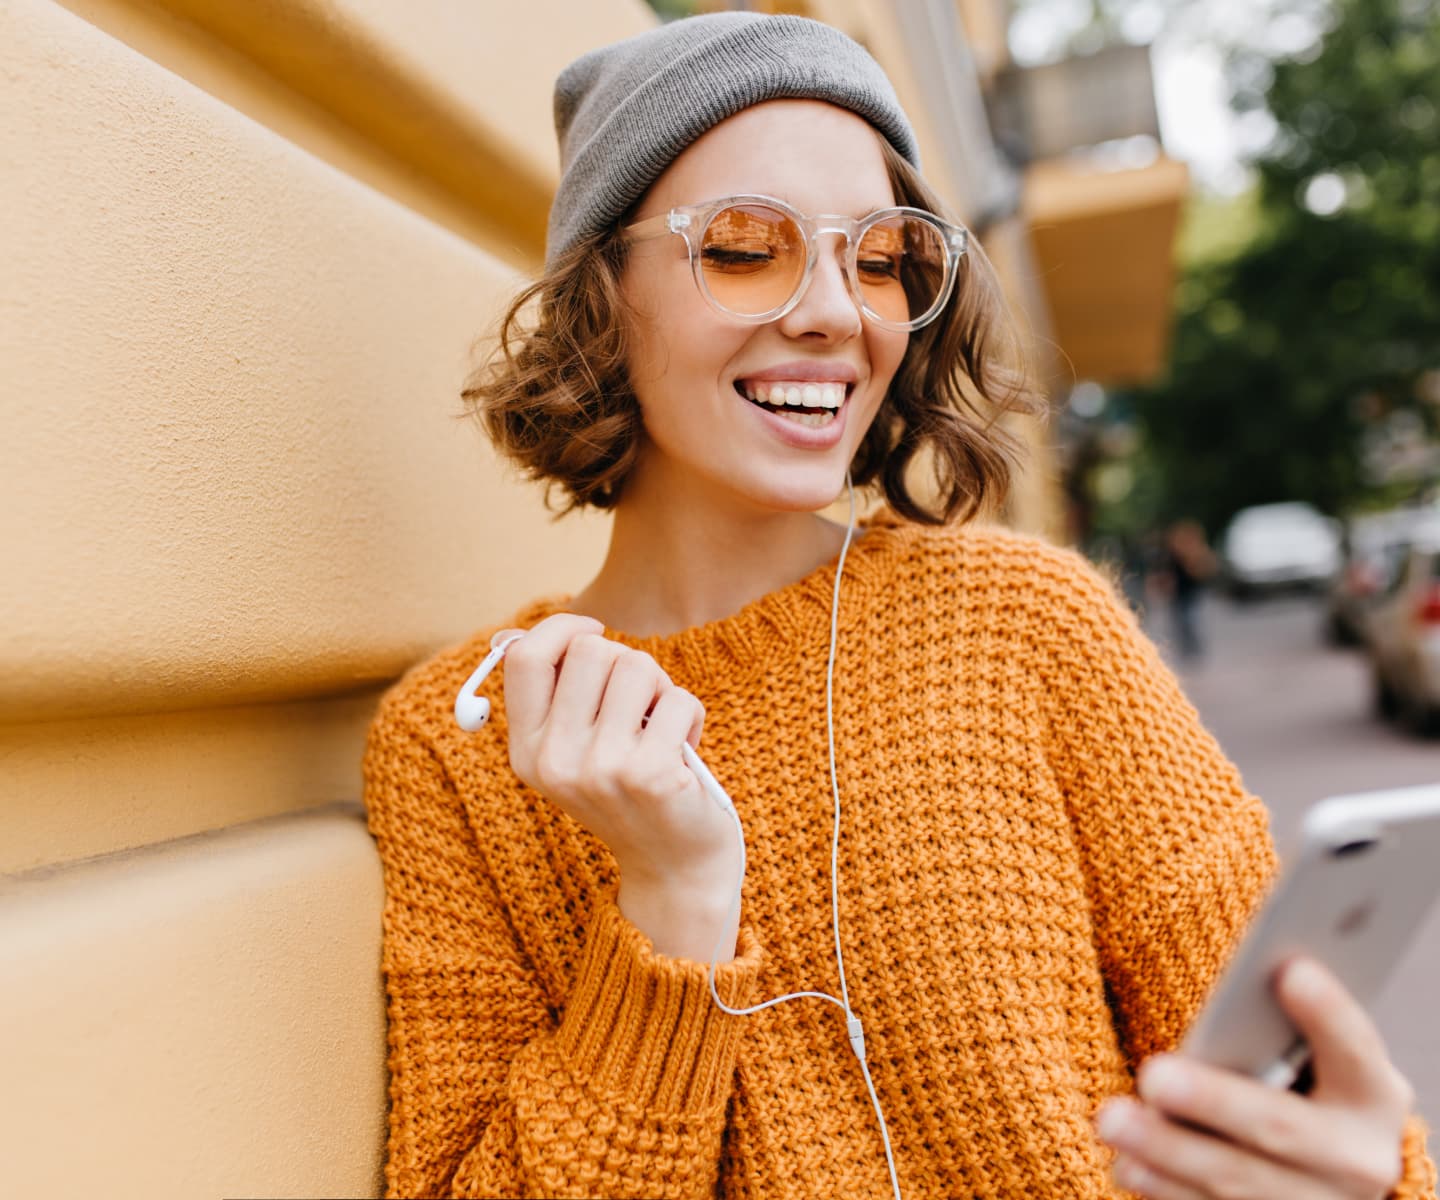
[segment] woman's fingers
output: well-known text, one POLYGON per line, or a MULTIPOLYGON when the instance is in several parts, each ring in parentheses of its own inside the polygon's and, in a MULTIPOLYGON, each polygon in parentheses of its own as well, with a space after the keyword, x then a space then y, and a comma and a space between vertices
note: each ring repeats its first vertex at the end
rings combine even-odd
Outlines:
POLYGON ((1333 975, 1315 959, 1301 957, 1288 962, 1277 982, 1277 993, 1282 1006, 1310 1045, 1315 1081, 1312 1099, 1321 1104, 1361 1106, 1390 1115, 1397 1123, 1404 1120, 1413 1102, 1413 1090, 1391 1063, 1383 1040, 1365 1010, 1333 975))
POLYGON ((691 794, 703 787, 683 759, 682 748, 687 741, 697 747, 704 718, 704 710, 698 699, 685 690, 667 682, 656 701, 638 745, 628 778, 633 787, 658 799, 691 794))
MULTIPOLYGON (((1329 1179, 1354 1196, 1381 1196, 1400 1171, 1400 1122, 1378 1121, 1367 1109, 1318 1103, 1314 1099, 1273 1088, 1243 1076, 1169 1055, 1158 1055, 1140 1067, 1138 1085, 1140 1096, 1157 1115, 1228 1142, 1249 1157, 1294 1168, 1307 1176, 1329 1179)), ((1165 1158, 1156 1157, 1153 1163, 1172 1171, 1165 1158)))
POLYGON ((1270 1159, 1222 1137, 1180 1123, 1151 1106, 1122 1098, 1108 1103, 1097 1121, 1102 1137, 1120 1152, 1112 1171, 1118 1184, 1154 1200, 1188 1200, 1194 1197, 1274 1198, 1308 1200, 1336 1194, 1311 1172, 1311 1164, 1291 1164, 1270 1159))
POLYGON ((579 751, 589 746, 614 667, 629 652, 623 645, 593 633, 581 633, 572 639, 561 664, 549 710, 544 721, 545 740, 562 743, 579 751))
POLYGON ((1112 1177, 1119 1186, 1144 1197, 1148 1200, 1212 1200, 1205 1193, 1181 1183, 1139 1159, 1128 1155, 1118 1155, 1112 1167, 1112 1177))
POLYGON ((598 623, 564 614, 544 621, 508 652, 506 685, 511 737, 511 760, 517 774, 550 798, 565 805, 578 804, 577 816, 592 804, 623 796, 669 798, 699 786, 681 760, 680 747, 687 738, 697 743, 704 713, 696 698, 674 686, 653 658, 600 635, 598 623))
POLYGON ((1382 1194, 1399 1175, 1402 1117, 1392 1118, 1359 1104, 1322 1104, 1314 1098, 1276 1089, 1238 1075, 1172 1055, 1159 1055, 1143 1063, 1137 1080, 1139 1094, 1158 1114, 1220 1136, 1250 1154, 1340 1183, 1353 1195, 1382 1194))
POLYGON ((697 719, 698 702, 671 683, 655 663, 638 654, 633 659, 620 659, 613 670, 584 770, 604 791, 624 797, 644 822, 664 821, 671 801, 691 801, 701 785, 683 761, 681 746, 697 719))
POLYGON ((595 738, 622 753, 632 752, 647 715, 663 690, 670 685, 668 679, 655 661, 646 653, 621 648, 623 652, 615 660, 596 718, 595 738))
POLYGON ((1171 1117, 1209 1130, 1283 1161, 1325 1151, 1326 1138, 1316 1138, 1315 1125, 1321 1115, 1309 1101, 1293 1093, 1281 1091, 1242 1076, 1171 1055, 1159 1055, 1144 1062, 1137 1078, 1138 1092, 1145 1101, 1171 1117))
POLYGON ((1316 1086, 1308 1097, 1278 1090, 1238 1075, 1173 1055, 1158 1055, 1141 1066, 1136 1085, 1143 1104, 1122 1103, 1108 1110, 1101 1122, 1101 1135, 1169 1185, 1198 1188, 1206 1195, 1306 1195, 1306 1187, 1319 1194, 1377 1198, 1386 1194, 1399 1176, 1402 1129, 1411 1101, 1411 1090, 1389 1062, 1382 1039, 1364 1011, 1331 974, 1311 959, 1290 962, 1277 983, 1281 1002, 1312 1048, 1316 1086), (1296 1181, 1281 1186, 1287 1174, 1296 1181))
POLYGON ((673 684, 650 656, 632 650, 616 661, 607 686, 596 725, 588 766, 631 798, 664 801, 691 791, 699 785, 683 762, 681 747, 685 740, 698 737, 704 711, 696 697, 673 684))
POLYGON ((532 731, 538 729, 548 715, 556 686, 557 672, 572 641, 580 635, 597 635, 603 632, 603 625, 594 619, 573 614, 556 614, 539 623, 507 649, 504 665, 505 696, 507 721, 512 730, 532 731))
POLYGON ((644 734, 644 742, 661 746, 674 746, 677 751, 682 742, 687 742, 694 748, 698 748, 703 729, 705 713, 700 701, 686 690, 668 683, 656 701, 644 734))

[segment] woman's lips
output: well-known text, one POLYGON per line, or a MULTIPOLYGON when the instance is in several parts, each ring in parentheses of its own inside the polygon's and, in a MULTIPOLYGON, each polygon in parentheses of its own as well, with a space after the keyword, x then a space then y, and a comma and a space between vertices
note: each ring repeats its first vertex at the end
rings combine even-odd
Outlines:
POLYGON ((797 381, 801 383, 812 382, 836 382, 852 385, 859 381, 860 372, 854 365, 841 359, 799 359, 773 365, 748 372, 738 377, 739 383, 756 382, 797 381))
POLYGON ((738 396, 745 400, 749 409, 757 414, 771 432, 788 445, 801 449, 822 450, 836 445, 844 435, 849 387, 841 383, 819 384, 789 380, 777 380, 766 389, 767 401, 762 401, 746 391, 759 392, 753 385, 747 390, 739 380, 734 387, 738 396), (789 398, 793 393, 801 403, 792 405, 789 398))

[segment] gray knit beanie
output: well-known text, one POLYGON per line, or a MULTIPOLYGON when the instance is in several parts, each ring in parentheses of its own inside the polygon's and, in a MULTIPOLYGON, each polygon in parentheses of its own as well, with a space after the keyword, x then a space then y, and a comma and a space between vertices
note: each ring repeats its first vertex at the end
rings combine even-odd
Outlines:
POLYGON ((549 215, 546 269, 566 250, 618 220, 686 147, 717 123, 753 104, 780 98, 816 99, 839 105, 867 119, 905 159, 918 166, 918 153, 910 125, 883 70, 862 47, 832 26, 801 17, 727 12, 679 20, 591 52, 571 63, 557 79, 554 100, 555 123, 561 152, 562 178, 549 215))

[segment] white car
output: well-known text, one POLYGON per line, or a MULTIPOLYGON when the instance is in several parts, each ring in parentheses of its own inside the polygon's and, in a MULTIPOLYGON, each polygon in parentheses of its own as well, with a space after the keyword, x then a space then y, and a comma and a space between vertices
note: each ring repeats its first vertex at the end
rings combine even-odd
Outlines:
POLYGON ((1220 554, 1223 576, 1232 594, 1240 598, 1263 591, 1297 587, 1321 588, 1339 572, 1342 561, 1340 532, 1337 523, 1305 502, 1286 502, 1245 508, 1235 515, 1221 539, 1220 554))
POLYGON ((1385 595, 1372 606, 1365 619, 1363 631, 1374 672, 1376 704, 1383 716, 1398 718, 1418 734, 1440 733, 1440 530, 1430 529, 1409 548, 1385 595))
POLYGON ((1368 514, 1351 519, 1346 533, 1342 568, 1332 581, 1328 591, 1324 622, 1325 639, 1335 645, 1361 645, 1364 641, 1364 628, 1370 607, 1382 598, 1392 583, 1410 544, 1432 529, 1440 532, 1440 506, 1426 504, 1368 514))

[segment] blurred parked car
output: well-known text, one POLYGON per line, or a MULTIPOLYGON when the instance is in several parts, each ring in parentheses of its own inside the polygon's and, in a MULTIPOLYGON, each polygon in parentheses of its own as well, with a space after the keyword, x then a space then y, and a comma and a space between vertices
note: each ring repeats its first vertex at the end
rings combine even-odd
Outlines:
POLYGON ((1306 502, 1286 502, 1245 508, 1234 516, 1220 541, 1221 574, 1232 596, 1244 598, 1263 592, 1294 588, 1317 588, 1328 584, 1342 566, 1339 526, 1306 502))
POLYGON ((1409 543, 1429 524, 1440 525, 1440 508, 1426 506, 1398 509, 1357 517, 1349 522, 1344 536, 1343 564, 1328 588, 1324 624, 1325 639, 1335 645, 1361 645, 1364 640, 1364 625, 1369 608, 1386 592, 1400 566, 1409 543))
POLYGON ((1399 719, 1416 732, 1430 734, 1440 732, 1440 529, 1432 524, 1407 550, 1389 588, 1366 615, 1363 631, 1374 672, 1376 705, 1383 716, 1399 719))

